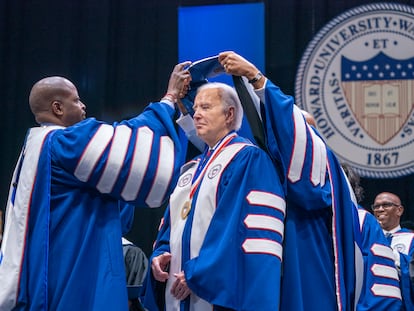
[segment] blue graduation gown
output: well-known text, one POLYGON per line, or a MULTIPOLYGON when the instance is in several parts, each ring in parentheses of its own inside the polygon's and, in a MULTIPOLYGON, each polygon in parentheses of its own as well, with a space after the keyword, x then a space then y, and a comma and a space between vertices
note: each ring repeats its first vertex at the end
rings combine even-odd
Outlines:
POLYGON ((18 164, 10 190, 5 227, 5 238, 1 249, 0 280, 0 306, 7 309, 28 310, 127 310, 126 278, 124 268, 121 242, 120 200, 139 206, 158 207, 170 194, 176 182, 184 156, 174 125, 174 110, 164 103, 153 103, 139 116, 119 123, 107 124, 90 118, 70 127, 46 132, 47 128, 30 128, 23 152, 22 167, 18 164))
POLYGON ((187 283, 192 292, 189 298, 180 303, 168 294, 170 285, 167 281, 167 290, 157 293, 158 282, 149 274, 144 303, 151 310, 156 310, 157 294, 164 296, 167 302, 166 310, 208 310, 219 307, 227 308, 231 310, 251 310, 274 311, 279 309, 279 301, 283 232, 283 225, 285 210, 284 191, 274 167, 268 155, 242 138, 236 137, 231 142, 209 166, 199 186, 194 193, 191 210, 187 218, 182 219, 180 215, 183 204, 191 190, 191 182, 199 162, 199 158, 187 169, 181 175, 163 219, 151 259, 167 251, 172 253, 169 282, 174 280, 173 274, 184 270, 187 283))

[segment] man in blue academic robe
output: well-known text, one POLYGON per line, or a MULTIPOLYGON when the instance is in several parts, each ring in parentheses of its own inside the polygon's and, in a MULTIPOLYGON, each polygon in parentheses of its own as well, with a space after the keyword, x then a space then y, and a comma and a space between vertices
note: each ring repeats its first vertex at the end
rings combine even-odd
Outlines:
MULTIPOLYGON (((219 54, 219 60, 228 74, 245 77, 251 85, 264 106, 258 111, 263 121, 266 140, 266 147, 276 166, 286 178, 287 190, 286 194, 287 210, 285 225, 285 234, 283 275, 281 289, 281 310, 354 310, 358 304, 363 276, 363 260, 361 252, 361 231, 359 226, 358 209, 348 182, 336 157, 326 145, 315 129, 307 124, 301 111, 294 103, 293 97, 286 95, 257 69, 255 65, 233 52, 224 52, 219 54)), ((382 277, 384 283, 376 284, 374 291, 364 292, 372 299, 392 299, 398 303, 390 303, 395 307, 400 305, 399 291, 395 281, 382 277)))
POLYGON ((242 121, 243 113, 240 102, 234 89, 223 83, 209 83, 199 88, 194 103, 194 121, 197 134, 207 145, 203 154, 184 166, 164 216, 151 258, 151 268, 144 298, 144 305, 150 310, 182 311, 187 310, 228 310, 275 311, 279 309, 279 300, 285 208, 284 190, 270 157, 261 149, 236 134, 242 121))
POLYGON ((176 182, 184 157, 174 123, 175 108, 171 101, 175 101, 185 89, 190 78, 184 62, 175 67, 170 79, 167 96, 162 102, 149 105, 141 115, 118 123, 108 124, 92 118, 85 119, 86 107, 80 99, 76 87, 68 80, 62 77, 47 77, 37 82, 31 90, 29 103, 36 120, 41 126, 29 129, 13 177, 8 198, 3 242, 0 253, 0 310, 127 310, 127 292, 121 240, 122 232, 120 216, 120 208, 128 208, 124 201, 140 206, 157 207, 167 198, 176 182))

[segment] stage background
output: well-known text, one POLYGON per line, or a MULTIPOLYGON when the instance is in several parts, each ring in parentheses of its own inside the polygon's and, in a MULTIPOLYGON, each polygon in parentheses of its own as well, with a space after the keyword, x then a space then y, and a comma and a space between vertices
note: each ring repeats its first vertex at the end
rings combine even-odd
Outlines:
MULTIPOLYGON (((87 106, 88 115, 110 122, 130 117, 141 112, 147 103, 157 100, 165 93, 170 72, 179 59, 178 46, 178 8, 194 5, 228 4, 260 2, 264 3, 264 70, 269 78, 276 83, 288 94, 293 94, 296 70, 302 54, 310 40, 331 19, 346 10, 362 4, 374 3, 374 1, 342 0, 204 1, 188 0, 184 1, 168 0, 74 0, 66 1, 44 0, 0 0, 0 96, 3 118, 0 131, 2 148, 0 155, 0 199, 1 209, 5 206, 11 175, 27 128, 36 125, 28 106, 28 95, 31 87, 37 80, 50 75, 62 75, 75 82, 82 100, 87 106)), ((377 193, 388 190, 399 195, 406 209, 403 218, 414 220, 414 175, 392 179, 362 179, 365 190, 364 206, 368 208, 377 193)), ((133 230, 126 236, 149 254, 164 207, 151 210, 137 208, 133 230)), ((246 20, 246 24, 254 32, 257 25, 254 21, 246 20)), ((204 20, 205 27, 213 27, 215 20, 204 20)), ((414 6, 414 0, 397 2, 414 6)), ((231 14, 228 18, 231 23, 231 14)))

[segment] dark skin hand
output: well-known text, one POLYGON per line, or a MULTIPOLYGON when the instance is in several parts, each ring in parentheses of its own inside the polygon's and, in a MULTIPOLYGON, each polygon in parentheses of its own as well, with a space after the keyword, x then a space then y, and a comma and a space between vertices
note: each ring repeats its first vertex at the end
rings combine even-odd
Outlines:
POLYGON ((184 97, 187 93, 189 89, 189 85, 191 81, 191 76, 189 70, 183 68, 187 67, 191 64, 190 60, 176 65, 172 73, 171 74, 167 90, 167 94, 169 94, 174 97, 174 101, 184 97))

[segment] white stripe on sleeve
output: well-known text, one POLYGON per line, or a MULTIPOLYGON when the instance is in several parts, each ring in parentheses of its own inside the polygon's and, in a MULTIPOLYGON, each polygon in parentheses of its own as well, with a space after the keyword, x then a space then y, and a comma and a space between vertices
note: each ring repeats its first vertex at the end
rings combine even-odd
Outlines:
POLYGON ((300 180, 305 159, 306 147, 307 140, 306 129, 306 124, 303 115, 298 107, 294 106, 293 112, 294 122, 294 142, 291 160, 288 171, 288 177, 291 182, 295 182, 300 180))
POLYGON ((250 214, 245 218, 244 222, 247 228, 252 229, 268 230, 271 231, 276 232, 282 236, 283 238, 284 226, 283 222, 279 219, 275 217, 264 215, 256 215, 250 214))
POLYGON ((247 196, 247 200, 250 205, 255 205, 266 206, 281 211, 284 215, 286 208, 286 204, 284 199, 274 194, 266 192, 251 190, 247 196))
POLYGON ((83 154, 75 170, 74 175, 81 181, 86 182, 89 178, 98 161, 102 155, 105 149, 111 140, 113 136, 114 129, 111 125, 103 124, 99 128, 95 134, 90 141, 83 154))
POLYGON ((132 162, 129 174, 123 189, 121 193, 122 198, 128 201, 135 200, 141 187, 143 179, 147 169, 149 163, 153 142, 153 137, 154 135, 151 129, 147 127, 143 127, 138 130, 132 162))
POLYGON ((166 136, 162 136, 160 142, 160 151, 157 170, 154 182, 146 200, 146 203, 151 207, 158 207, 161 205, 170 182, 172 178, 174 167, 174 144, 170 137, 166 136))
POLYGON ((315 134, 313 130, 309 128, 312 139, 313 156, 311 176, 311 180, 313 185, 315 186, 319 184, 324 185, 325 183, 325 178, 327 161, 326 154, 326 149, 325 145, 319 136, 315 134))
POLYGON ((282 245, 279 243, 272 240, 265 239, 261 239, 249 238, 251 239, 246 239, 243 243, 242 247, 244 252, 248 253, 265 254, 273 255, 277 257, 281 260, 282 260, 282 245))
POLYGON ((371 251, 374 255, 386 258, 392 260, 394 263, 394 257, 392 249, 390 247, 380 244, 375 244, 371 247, 371 251))
POLYGON ((396 298, 401 299, 401 295, 400 288, 394 286, 382 284, 374 284, 371 289, 375 296, 380 296, 396 298))
POLYGON ((378 264, 374 264, 371 268, 372 273, 376 276, 388 278, 392 279, 399 280, 398 273, 395 267, 393 267, 385 265, 378 264))
POLYGON ((125 160, 131 136, 132 130, 125 125, 120 125, 115 128, 114 138, 113 138, 110 152, 102 175, 97 185, 97 189, 102 193, 109 193, 111 192, 120 172, 125 160))

